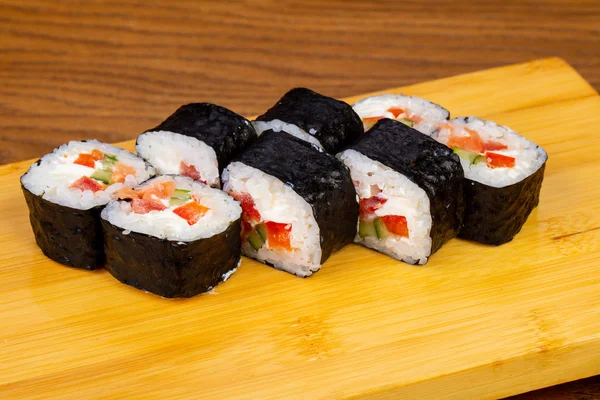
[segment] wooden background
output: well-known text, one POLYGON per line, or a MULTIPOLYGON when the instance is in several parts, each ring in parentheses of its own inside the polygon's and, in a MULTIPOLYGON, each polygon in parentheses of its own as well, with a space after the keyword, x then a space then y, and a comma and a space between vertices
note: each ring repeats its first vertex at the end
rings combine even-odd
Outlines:
MULTIPOLYGON (((600 1, 443 1, 411 2, 389 1, 231 1, 225 2, 126 0, 98 1, 0 0, 0 164, 36 157, 69 140, 95 137, 104 141, 115 142, 132 138, 156 124, 185 102, 206 101, 218 103, 246 115, 258 114, 271 105, 284 91, 295 86, 307 86, 330 96, 343 97, 498 66, 558 55, 575 67, 596 89, 600 89, 600 1)), ((600 399, 600 376, 515 397, 519 400, 544 399, 600 399)))

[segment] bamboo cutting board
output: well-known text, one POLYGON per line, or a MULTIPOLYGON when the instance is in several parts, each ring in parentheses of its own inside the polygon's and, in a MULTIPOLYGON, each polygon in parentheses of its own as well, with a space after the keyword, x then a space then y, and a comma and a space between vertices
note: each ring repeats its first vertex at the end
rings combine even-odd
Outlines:
POLYGON ((18 179, 31 161, 0 166, 0 301, 0 398, 248 398, 394 398, 440 399, 497 398, 600 373, 600 134, 600 96, 571 68, 560 59, 548 59, 389 90, 422 96, 445 106, 455 115, 478 115, 508 125, 545 148, 549 156, 539 207, 532 213, 520 234, 511 242, 500 247, 489 247, 455 239, 444 247, 423 267, 410 266, 353 244, 331 257, 319 273, 303 280, 247 259, 231 279, 211 293, 184 300, 166 300, 121 284, 104 271, 89 272, 64 267, 45 258, 35 245, 18 179))

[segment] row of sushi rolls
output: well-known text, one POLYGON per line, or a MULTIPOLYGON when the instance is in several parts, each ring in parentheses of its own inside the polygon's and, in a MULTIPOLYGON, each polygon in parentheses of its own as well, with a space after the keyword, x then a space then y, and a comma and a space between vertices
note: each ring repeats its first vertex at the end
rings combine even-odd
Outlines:
POLYGON ((20 179, 36 242, 45 255, 60 264, 90 270, 103 267, 122 283, 165 297, 189 297, 208 291, 229 278, 239 266, 244 255, 302 278, 317 272, 331 255, 353 242, 410 264, 425 265, 431 255, 454 237, 496 246, 512 240, 537 205, 547 156, 543 149, 507 127, 474 117, 451 118, 448 109, 414 96, 387 94, 364 98, 352 106, 302 87, 288 91, 274 106, 253 121, 210 102, 183 105, 159 125, 137 136, 136 154, 96 140, 72 141, 37 160, 20 179))

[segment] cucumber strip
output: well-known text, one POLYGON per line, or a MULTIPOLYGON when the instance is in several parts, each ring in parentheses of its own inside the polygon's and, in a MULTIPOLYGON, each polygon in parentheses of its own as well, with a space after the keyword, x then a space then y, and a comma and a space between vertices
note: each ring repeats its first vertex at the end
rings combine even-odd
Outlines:
POLYGON ((175 190, 173 193, 173 197, 181 198, 185 198, 189 199, 191 198, 190 194, 190 190, 179 189, 175 189, 175 190))
POLYGON ((377 235, 373 221, 368 222, 366 221, 361 221, 363 220, 359 221, 359 230, 358 232, 360 237, 364 239, 364 238, 369 237, 376 237, 377 235))
POLYGON ((112 176, 112 171, 108 170, 96 170, 90 177, 98 181, 102 182, 106 184, 109 184, 112 176))
POLYGON ((376 233, 378 239, 380 240, 384 239, 389 236, 389 233, 383 221, 379 218, 378 218, 373 222, 376 233))
POLYGON ((182 205, 183 204, 187 203, 190 199, 188 196, 187 198, 181 197, 171 197, 170 200, 170 206, 182 205))
POLYGON ((118 163, 118 158, 115 156, 107 154, 105 154, 103 160, 103 161, 106 166, 110 166, 110 169, 117 161, 118 163))
POLYGON ((414 122, 411 120, 406 118, 402 118, 398 120, 398 121, 410 127, 414 127, 414 122))
POLYGON ((265 240, 264 240, 256 229, 253 229, 247 239, 249 244, 257 251, 265 244, 265 240))
POLYGON ((477 153, 466 150, 465 150, 458 148, 453 148, 454 153, 458 155, 461 158, 469 161, 470 164, 476 164, 482 161, 484 157, 477 153))
POLYGON ((260 223, 255 226, 255 229, 262 239, 266 242, 267 238, 267 231, 266 226, 264 223, 260 223))
POLYGON ((471 165, 475 165, 480 163, 481 162, 485 161, 485 159, 486 157, 482 155, 478 155, 478 156, 474 158, 471 162, 471 165))

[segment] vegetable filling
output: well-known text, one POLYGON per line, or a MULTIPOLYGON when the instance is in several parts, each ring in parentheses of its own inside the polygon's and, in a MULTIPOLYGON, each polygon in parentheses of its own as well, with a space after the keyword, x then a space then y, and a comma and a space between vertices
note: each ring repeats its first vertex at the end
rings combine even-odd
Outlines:
POLYGON ((256 251, 264 247, 270 249, 282 249, 286 251, 292 251, 291 238, 292 224, 269 221, 262 221, 260 214, 256 209, 255 203, 250 195, 246 193, 232 193, 231 196, 241 203, 242 211, 242 240, 246 240, 252 247, 256 251))
POLYGON ((381 208, 387 201, 383 194, 379 193, 378 195, 367 198, 360 199, 360 207, 359 234, 361 238, 373 237, 382 240, 386 238, 391 234, 403 238, 409 238, 409 232, 406 217, 398 215, 392 215, 376 216, 375 211, 381 208))
MULTIPOLYGON (((394 118, 390 118, 405 124, 410 127, 414 127, 414 125, 421 122, 423 120, 419 115, 413 114, 410 110, 397 107, 392 107, 387 110, 387 112, 392 114, 394 118)), ((363 123, 365 131, 369 129, 381 119, 385 118, 389 118, 385 116, 374 116, 370 117, 361 118, 363 123)))
POLYGON ((168 180, 164 181, 154 181, 151 185, 146 185, 135 189, 124 187, 114 194, 117 199, 127 199, 131 200, 131 206, 134 213, 141 214, 145 214, 154 211, 159 211, 170 210, 176 215, 185 220, 190 226, 195 224, 211 209, 201 204, 201 199, 189 190, 181 189, 176 187, 176 182, 168 180))
POLYGON ((474 165, 485 162, 488 168, 514 168, 516 160, 515 157, 497 152, 508 150, 508 145, 499 141, 483 141, 479 133, 472 129, 465 127, 460 130, 456 129, 455 125, 448 123, 441 126, 441 127, 449 130, 447 145, 461 158, 469 161, 470 165, 474 165))

